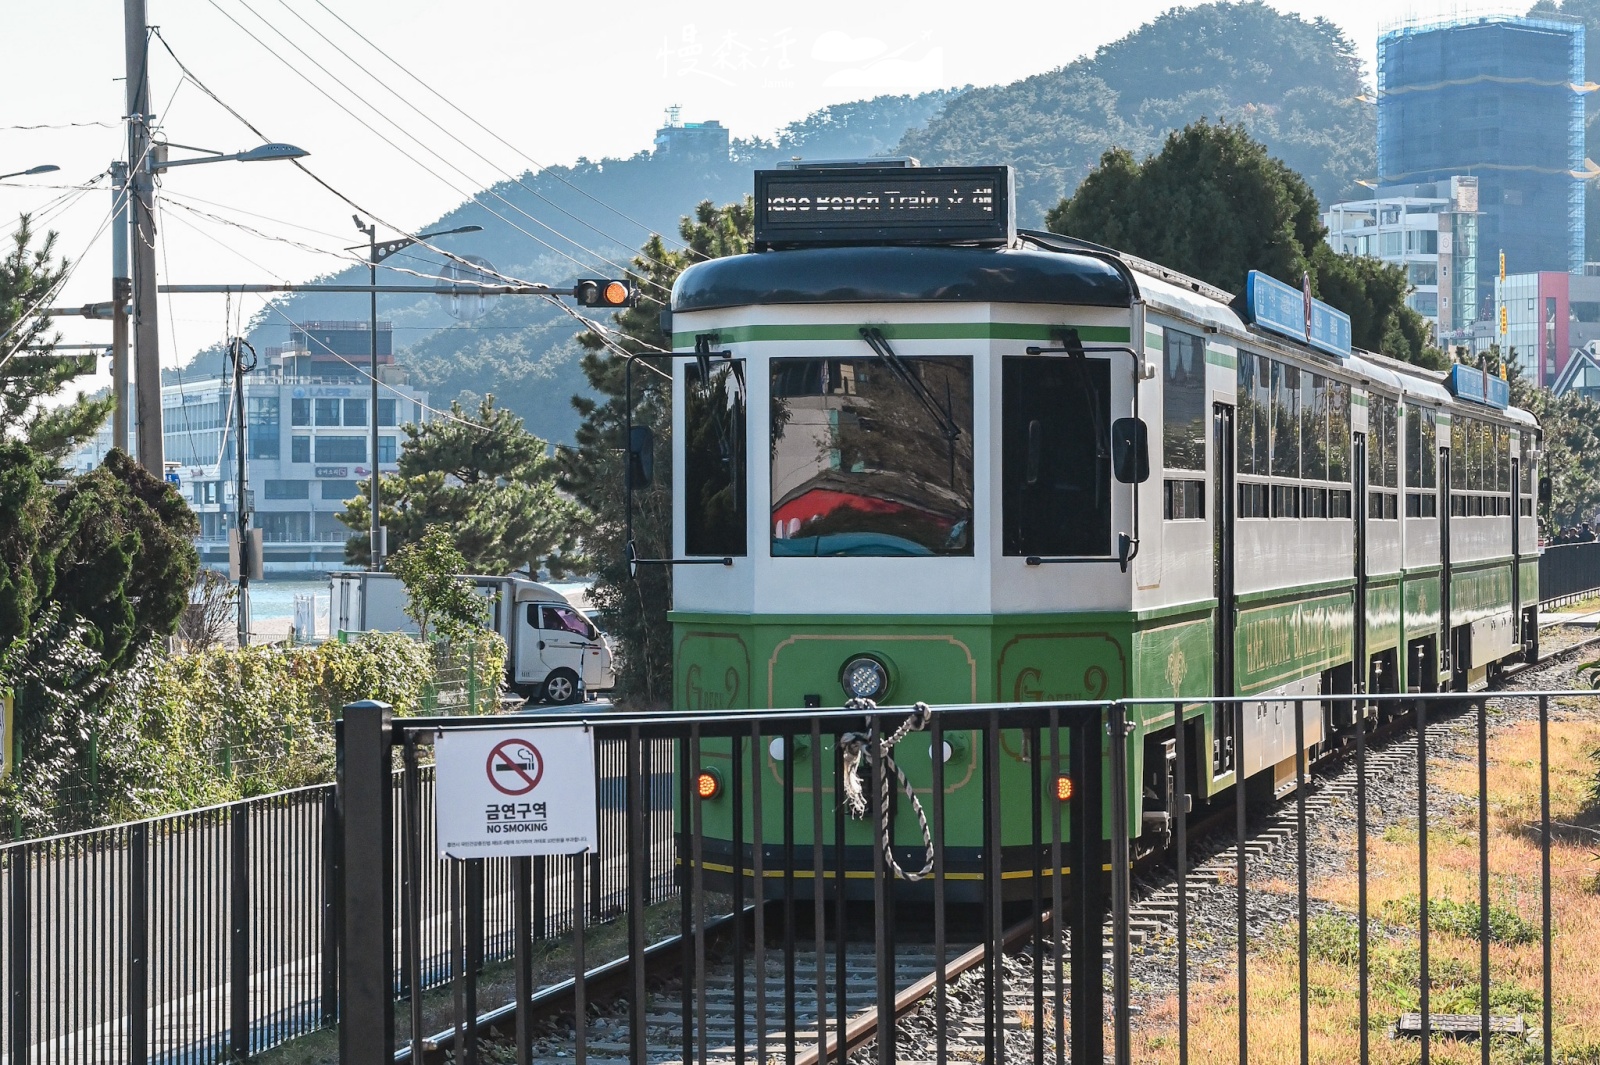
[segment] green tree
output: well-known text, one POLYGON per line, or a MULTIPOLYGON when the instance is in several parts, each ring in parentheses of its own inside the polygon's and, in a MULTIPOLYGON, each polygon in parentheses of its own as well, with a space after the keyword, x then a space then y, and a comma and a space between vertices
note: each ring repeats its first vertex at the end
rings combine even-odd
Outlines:
POLYGON ((476 593, 472 582, 460 578, 467 570, 467 560, 456 547, 450 531, 440 525, 427 526, 420 537, 402 546, 389 560, 389 568, 403 583, 408 594, 407 614, 417 623, 420 635, 425 641, 433 634, 451 642, 461 639, 482 626, 487 604, 476 593))
MULTIPOLYGON (((384 476, 380 485, 381 521, 387 528, 392 552, 419 538, 432 525, 449 529, 465 560, 463 572, 506 573, 526 567, 531 573, 544 569, 557 576, 585 568, 577 535, 582 509, 556 487, 557 465, 548 454, 548 443, 525 430, 521 418, 497 406, 491 394, 472 413, 453 402, 449 416, 421 425, 405 425, 397 475, 384 476)), ((365 566, 369 559, 369 485, 362 481, 357 498, 349 501, 339 520, 358 532, 346 544, 347 562, 365 566)))
MULTIPOLYGON (((641 566, 635 579, 628 572, 622 485, 625 447, 625 357, 590 332, 578 338, 588 350, 582 366, 596 397, 578 396, 572 400, 583 420, 577 435, 578 451, 560 455, 563 486, 588 508, 582 538, 594 561, 593 604, 608 615, 608 632, 618 644, 618 696, 650 706, 665 705, 671 693, 670 567, 641 566)), ((669 557, 671 549, 671 359, 647 353, 673 348, 672 339, 661 330, 660 314, 678 274, 694 262, 748 251, 753 235, 753 203, 747 196, 743 201, 719 207, 705 200, 679 226, 683 250, 670 249, 659 235, 652 235, 632 262, 643 294, 638 306, 618 312, 613 319, 622 339, 611 343, 638 357, 633 373, 633 425, 650 427, 655 435, 654 483, 634 493, 632 530, 639 557, 669 557)))
POLYGON ((1334 252, 1327 244, 1316 199, 1305 181, 1237 124, 1201 120, 1169 135, 1162 151, 1140 163, 1126 150, 1114 149, 1103 155, 1100 166, 1046 217, 1050 229, 1120 249, 1191 275, 1238 295, 1243 292, 1248 272, 1253 268, 1295 285, 1309 272, 1314 292, 1351 315, 1354 344, 1421 365, 1442 367, 1444 358, 1432 348, 1425 320, 1403 302, 1409 285, 1401 268, 1334 252))
POLYGON ((60 339, 48 318, 39 313, 51 301, 69 267, 67 260, 55 258, 56 233, 48 232, 36 248, 30 216, 23 214, 6 254, 0 260, 0 372, 0 425, 20 428, 20 437, 38 454, 57 463, 81 443, 93 436, 109 415, 114 402, 111 397, 92 398, 80 396, 67 403, 45 404, 45 400, 55 399, 76 377, 95 372, 94 358, 55 352, 52 346, 60 339))

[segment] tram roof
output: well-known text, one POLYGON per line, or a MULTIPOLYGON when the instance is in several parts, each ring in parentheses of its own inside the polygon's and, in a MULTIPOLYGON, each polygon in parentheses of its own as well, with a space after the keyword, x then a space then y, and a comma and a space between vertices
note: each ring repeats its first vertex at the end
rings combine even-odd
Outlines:
POLYGON ((716 259, 694 265, 679 276, 672 293, 673 312, 689 312, 747 305, 836 303, 945 302, 1068 304, 1105 307, 1130 307, 1134 294, 1125 273, 1101 256, 1029 249, 953 246, 855 246, 766 251, 716 259))

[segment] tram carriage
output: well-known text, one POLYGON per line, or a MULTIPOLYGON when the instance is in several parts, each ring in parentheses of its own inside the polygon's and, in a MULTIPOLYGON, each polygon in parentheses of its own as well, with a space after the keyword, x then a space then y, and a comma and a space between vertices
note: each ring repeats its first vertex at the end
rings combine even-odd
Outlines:
MULTIPOLYGON (((1233 716, 1196 703, 1182 715, 1194 800, 1202 803, 1241 783, 1271 793, 1293 782, 1295 705, 1271 697, 1469 689, 1508 662, 1536 654, 1538 429, 1531 415, 1510 407, 1505 382, 1472 367, 1436 374, 1350 347, 1349 319, 1299 289, 1254 273, 1242 299, 1170 270, 1067 237, 1014 229, 1009 168, 821 168, 757 173, 757 251, 693 265, 676 282, 669 316, 675 359, 673 558, 707 563, 674 568, 674 709, 835 707, 854 696, 888 704, 1252 696, 1239 737, 1233 716)), ((1173 711, 1144 705, 1131 710, 1132 824, 1159 837, 1172 791, 1173 711)), ((953 737, 946 751, 947 879, 979 881, 981 774, 977 736, 953 737)), ((751 872, 749 847, 733 854, 732 817, 750 819, 723 791, 703 800, 703 870, 713 883, 751 872)), ((780 839, 784 759, 810 756, 777 743, 763 752, 764 838, 780 839)), ((1306 745, 1327 744, 1355 724, 1350 703, 1301 703, 1306 745)), ((1026 825, 1004 828, 1006 890, 1027 893, 1033 862, 1026 825)), ((1003 732, 1000 787, 1026 793, 1034 781, 1021 738, 1003 732)), ((811 766, 793 773, 799 842, 810 875, 811 766)), ((929 786, 928 740, 913 735, 896 752, 916 788, 929 786)), ((871 875, 871 825, 850 822, 845 853, 871 875)), ((920 829, 903 805, 895 822, 896 848, 921 853, 920 829)), ((704 764, 725 773, 729 747, 705 741, 704 764)), ((833 797, 833 757, 823 754, 825 802, 833 797)), ((764 854, 768 878, 781 872, 781 849, 764 854)), ((832 861, 832 808, 823 821, 832 861)))

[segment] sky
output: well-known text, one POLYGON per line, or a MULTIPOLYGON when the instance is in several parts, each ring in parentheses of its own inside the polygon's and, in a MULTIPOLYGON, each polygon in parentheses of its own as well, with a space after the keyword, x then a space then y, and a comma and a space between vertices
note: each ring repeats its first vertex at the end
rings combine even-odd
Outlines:
MULTIPOLYGON (((341 200, 287 162, 219 163, 171 169, 162 176, 156 253, 162 283, 306 282, 356 261, 343 247, 361 242, 347 199, 380 223, 380 234, 416 230, 488 185, 534 167, 633 154, 648 147, 668 105, 680 105, 684 121, 720 120, 736 136, 766 135, 820 107, 877 95, 1010 82, 1087 56, 1176 5, 1169 0, 1014 2, 1004 5, 877 5, 821 0, 794 6, 719 0, 680 3, 538 4, 521 0, 149 0, 151 109, 174 158, 252 148, 259 140, 228 107, 269 138, 308 150, 307 167, 346 198, 341 200)), ((7 90, 0 102, 0 174, 55 163, 58 173, 0 181, 0 234, 9 239, 23 211, 59 234, 56 250, 77 265, 54 305, 77 306, 110 298, 109 162, 125 155, 124 6, 116 0, 13 0, 5 6, 7 90)), ((1526 4, 1373 0, 1273 0, 1274 8, 1336 23, 1357 44, 1370 79, 1378 32, 1403 20, 1526 10, 1526 4)), ((262 297, 163 296, 160 303, 162 364, 169 367, 230 334, 262 307, 262 297)), ((110 323, 61 318, 64 342, 108 342, 110 323)), ((470 254, 470 236, 451 247, 470 254)))

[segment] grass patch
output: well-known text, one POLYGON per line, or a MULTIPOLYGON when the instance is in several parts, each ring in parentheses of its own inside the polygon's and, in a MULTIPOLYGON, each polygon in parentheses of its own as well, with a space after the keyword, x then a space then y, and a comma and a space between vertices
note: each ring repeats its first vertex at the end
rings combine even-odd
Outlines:
MULTIPOLYGON (((1567 1065, 1600 1065, 1600 838, 1589 829, 1600 823, 1600 788, 1597 783, 1600 724, 1592 706, 1555 708, 1550 731, 1551 816, 1557 827, 1551 852, 1553 1061, 1567 1065)), ((1534 1029, 1543 1023, 1539 831, 1539 742, 1536 722, 1518 722, 1499 727, 1490 742, 1488 847, 1491 897, 1488 916, 1489 1008, 1495 1015, 1519 1015, 1534 1029)), ((1468 737, 1463 751, 1430 761, 1429 778, 1437 788, 1469 800, 1470 816, 1458 824, 1442 820, 1429 826, 1429 1003, 1432 1013, 1476 1014, 1481 1011, 1480 916, 1478 898, 1479 849, 1476 828, 1476 738, 1468 737)), ((1417 829, 1414 817, 1368 835, 1367 997, 1371 1061, 1399 1065, 1420 1059, 1417 1041, 1386 1036, 1400 1014, 1420 1009, 1421 959, 1417 829)), ((1317 878, 1309 887, 1320 911, 1306 926, 1309 1057, 1314 1062, 1356 1061, 1359 1057, 1362 978, 1359 969, 1358 887, 1350 832, 1339 842, 1351 859, 1340 871, 1317 878)), ((1250 1062, 1299 1062, 1299 930, 1290 922, 1251 940, 1248 995, 1250 1062)), ((1192 975, 1188 1035, 1191 1061, 1236 1061, 1238 1049, 1237 976, 1224 962, 1192 975)), ((1178 1008, 1171 996, 1149 1005, 1134 1032, 1133 1060, 1143 1063, 1175 1062, 1171 1040, 1178 1008)), ((1434 1036, 1430 1058, 1440 1065, 1476 1065, 1482 1050, 1476 1041, 1434 1036)), ((1541 1062, 1541 1050, 1513 1037, 1493 1037, 1490 1061, 1503 1065, 1541 1062)))
MULTIPOLYGON (((1461 903, 1448 898, 1430 898, 1428 908, 1430 931, 1475 941, 1480 941, 1482 929, 1481 912, 1478 903, 1461 903)), ((1488 916, 1489 941, 1518 945, 1538 942, 1540 930, 1514 910, 1491 903, 1488 916)), ((1402 898, 1389 900, 1382 905, 1382 916, 1390 922, 1420 929, 1421 906, 1419 896, 1409 895, 1402 898)))

